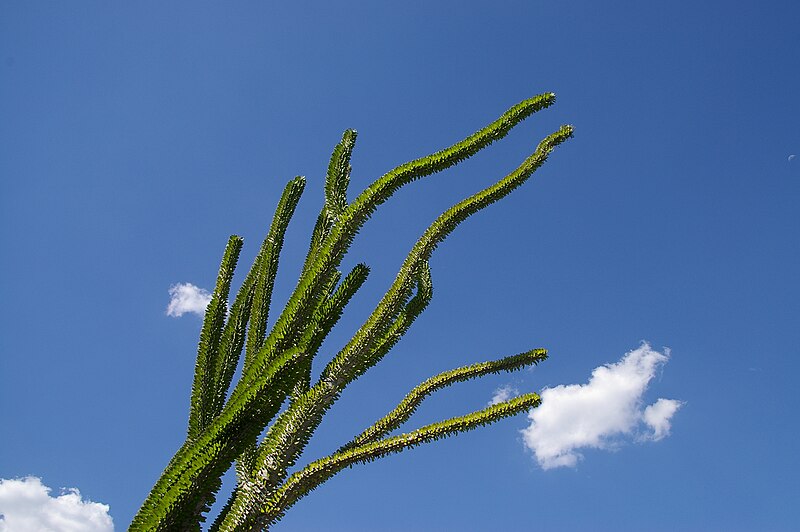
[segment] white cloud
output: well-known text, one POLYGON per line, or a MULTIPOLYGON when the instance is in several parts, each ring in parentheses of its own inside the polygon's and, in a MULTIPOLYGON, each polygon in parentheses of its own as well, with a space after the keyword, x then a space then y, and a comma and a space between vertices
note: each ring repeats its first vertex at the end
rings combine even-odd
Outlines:
POLYGON ((42 484, 41 479, 34 477, 28 477, 21 479, 0 479, 0 532, 113 532, 114 528, 108 505, 82 500, 80 493, 76 488, 64 490, 61 495, 54 497, 49 496, 50 488, 42 484))
POLYGON ((644 423, 652 432, 643 439, 658 440, 669 434, 671 417, 682 404, 678 401, 662 399, 642 410, 642 397, 658 368, 668 361, 669 352, 661 353, 653 350, 644 342, 640 347, 625 354, 619 362, 596 368, 587 384, 561 385, 542 391, 542 404, 529 412, 530 426, 522 431, 525 445, 533 451, 540 466, 544 469, 567 466, 573 468, 582 457, 580 448, 612 449, 627 437, 635 436, 644 423))
POLYGON ((519 395, 519 391, 509 385, 505 385, 496 389, 492 398, 488 404, 491 406, 508 400, 515 396, 519 395))
POLYGON ((646 407, 643 414, 643 420, 652 430, 652 434, 647 435, 647 439, 657 441, 669 435, 671 427, 671 418, 683 404, 681 401, 660 398, 657 402, 646 407))
POLYGON ((179 317, 186 313, 191 312, 195 313, 200 316, 205 315, 206 308, 211 300, 211 294, 205 290, 190 283, 179 283, 169 287, 170 300, 167 309, 167 315, 175 317, 179 317))

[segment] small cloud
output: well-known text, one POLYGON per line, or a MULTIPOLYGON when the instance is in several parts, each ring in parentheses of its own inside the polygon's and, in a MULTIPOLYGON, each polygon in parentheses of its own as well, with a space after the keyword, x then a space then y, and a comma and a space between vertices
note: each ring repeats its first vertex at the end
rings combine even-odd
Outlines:
POLYGON ((60 496, 55 497, 49 496, 50 488, 45 486, 38 477, 28 477, 21 479, 0 479, 0 532, 27 532, 31 531, 50 532, 113 532, 114 528, 108 505, 83 500, 79 491, 74 488, 63 490, 60 496))
POLYGON ((519 395, 519 391, 509 385, 505 385, 496 389, 492 398, 488 404, 491 405, 495 405, 507 401, 513 397, 519 395))
POLYGON ((211 300, 211 294, 207 291, 192 284, 188 283, 179 283, 169 287, 170 300, 166 312, 168 316, 179 317, 186 313, 190 312, 195 313, 200 316, 204 316, 206 308, 211 300))
POLYGON ((544 469, 560 467, 575 467, 582 456, 580 450, 585 448, 614 449, 626 438, 655 441, 669 435, 671 418, 682 404, 678 401, 662 399, 642 410, 642 397, 658 369, 667 362, 669 353, 660 353, 651 349, 646 342, 638 348, 625 354, 619 362, 594 369, 588 384, 561 385, 543 390, 541 394, 543 404, 529 412, 530 426, 522 431, 525 445, 533 451, 540 466, 544 469), (649 429, 647 436, 636 436, 643 428, 643 424, 649 429))
POLYGON ((648 439, 652 441, 658 441, 669 435, 671 427, 671 418, 684 403, 680 401, 660 398, 653 404, 646 407, 643 414, 643 420, 647 426, 652 429, 652 434, 647 435, 644 439, 648 439))
POLYGON ((792 154, 788 156, 788 161, 790 162, 797 157, 796 156, 795 154, 794 154, 792 154))

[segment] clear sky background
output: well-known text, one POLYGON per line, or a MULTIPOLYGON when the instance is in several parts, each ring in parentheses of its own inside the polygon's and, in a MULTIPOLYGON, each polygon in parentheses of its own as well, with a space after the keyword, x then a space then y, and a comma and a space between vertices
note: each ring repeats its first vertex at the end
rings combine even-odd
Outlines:
POLYGON ((573 465, 545 468, 528 439, 533 421, 522 415, 476 431, 344 471, 294 507, 275 530, 791 530, 800 524, 797 376, 800 372, 800 4, 796 0, 675 2, 510 1, 298 2, 4 2, 0 8, 0 364, 0 504, 10 517, 12 480, 35 476, 57 497, 62 487, 79 489, 82 499, 107 504, 117 530, 124 529, 184 436, 200 317, 167 317, 170 286, 185 282, 210 290, 228 234, 246 238, 240 265, 250 266, 286 180, 304 174, 309 184, 288 233, 273 305, 274 316, 293 287, 321 201, 326 160, 345 127, 359 130, 350 197, 393 166, 458 141, 525 97, 553 90, 559 101, 468 162, 404 188, 372 218, 355 242, 345 266, 364 260, 373 272, 328 343, 326 353, 336 349, 366 317, 418 236, 441 211, 516 167, 542 137, 566 122, 575 125, 575 138, 559 148, 522 189, 464 223, 437 251, 431 263, 435 294, 431 305, 392 353, 345 392, 307 450, 306 461, 327 454, 391 408, 411 387, 440 371, 537 347, 549 348, 550 359, 535 369, 458 385, 432 398, 407 425, 412 427, 481 408, 504 386, 522 392, 588 384, 596 367, 622 371, 626 352, 651 353, 623 431, 600 433, 597 448, 572 446, 573 465), (645 424, 644 408, 662 398, 676 401, 669 435, 645 424))

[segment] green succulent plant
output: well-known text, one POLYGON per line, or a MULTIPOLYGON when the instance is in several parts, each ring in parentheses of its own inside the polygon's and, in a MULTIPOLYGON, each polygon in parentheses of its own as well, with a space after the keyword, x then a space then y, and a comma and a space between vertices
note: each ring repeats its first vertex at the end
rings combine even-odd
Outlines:
POLYGON ((210 529, 229 531, 269 529, 298 500, 344 468, 481 426, 538 406, 541 397, 530 393, 460 416, 391 437, 427 396, 449 385, 491 373, 512 371, 540 362, 548 356, 544 348, 455 369, 430 378, 412 390, 393 410, 327 457, 312 462, 289 474, 326 413, 347 386, 379 362, 408 330, 433 297, 429 259, 435 249, 462 221, 512 192, 529 178, 556 146, 572 136, 572 126, 563 126, 540 142, 534 152, 506 177, 446 210, 426 230, 407 255, 395 279, 368 318, 342 349, 331 358, 313 384, 311 366, 324 340, 340 318, 346 305, 367 279, 369 268, 359 263, 344 276, 338 269, 356 234, 373 212, 402 186, 455 165, 502 137, 525 118, 555 102, 555 95, 549 92, 518 103, 489 125, 448 148, 398 166, 368 186, 351 202, 347 202, 351 156, 357 132, 347 129, 333 151, 326 177, 324 202, 312 233, 309 249, 295 289, 271 329, 267 331, 270 303, 285 233, 306 184, 301 176, 288 182, 280 199, 268 234, 230 307, 228 303, 232 280, 243 241, 239 236, 231 236, 225 248, 215 288, 202 325, 191 397, 187 438, 161 475, 132 522, 130 530, 199 530, 221 487, 221 477, 235 464, 238 483, 210 529), (242 375, 230 390, 243 351, 242 375))

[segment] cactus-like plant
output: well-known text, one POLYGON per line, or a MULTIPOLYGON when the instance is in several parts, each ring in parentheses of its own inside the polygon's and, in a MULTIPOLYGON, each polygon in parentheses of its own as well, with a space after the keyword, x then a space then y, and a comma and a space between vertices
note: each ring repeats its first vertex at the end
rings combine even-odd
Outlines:
POLYGON ((312 234, 310 245, 297 285, 273 327, 267 332, 268 311, 285 232, 306 183, 300 176, 286 184, 268 234, 229 309, 229 291, 243 240, 231 235, 224 253, 214 292, 208 305, 200 336, 186 441, 172 458, 132 522, 130 530, 199 530, 221 486, 221 477, 235 463, 238 484, 213 524, 212 530, 264 530, 279 520, 296 501, 347 466, 372 460, 424 443, 481 426, 538 406, 540 399, 534 392, 477 411, 394 436, 389 435, 402 425, 425 397, 447 385, 492 373, 516 370, 546 359, 546 350, 539 349, 442 373, 418 385, 388 414, 328 456, 289 474, 323 417, 348 384, 379 362, 407 331, 432 298, 432 284, 428 261, 436 246, 468 217, 502 198, 524 183, 555 147, 572 135, 572 126, 564 126, 542 140, 532 155, 506 177, 446 210, 426 230, 405 259, 395 279, 371 314, 346 345, 328 361, 316 382, 311 383, 311 365, 328 333, 336 324, 348 302, 365 281, 370 270, 361 263, 344 276, 338 269, 353 239, 370 215, 403 185, 455 165, 502 137, 528 116, 554 103, 555 95, 548 92, 515 105, 489 125, 452 146, 431 155, 401 165, 380 177, 349 203, 347 193, 356 132, 348 129, 333 151, 326 177, 324 202, 312 234), (242 375, 231 391, 232 379, 243 351, 242 375))

